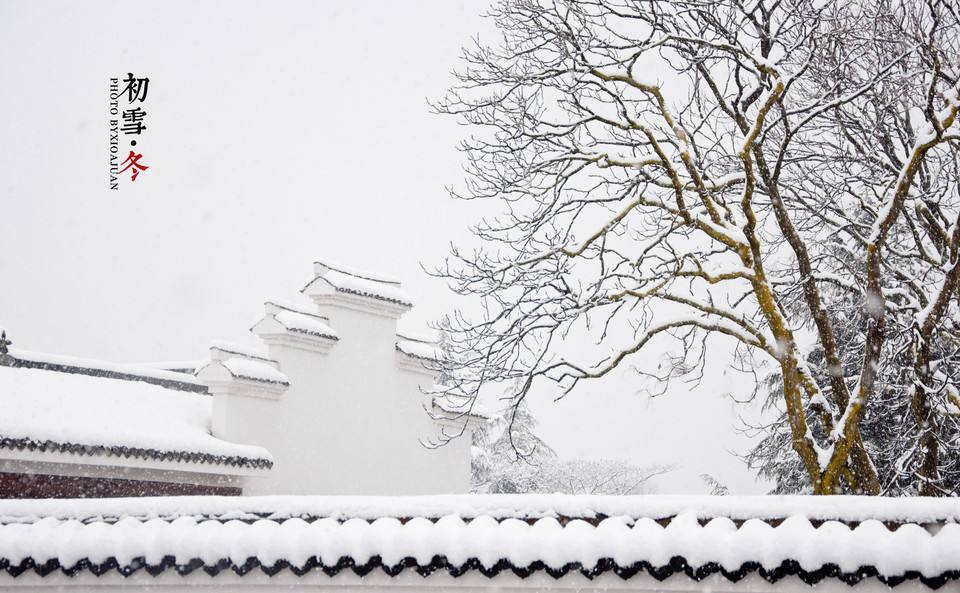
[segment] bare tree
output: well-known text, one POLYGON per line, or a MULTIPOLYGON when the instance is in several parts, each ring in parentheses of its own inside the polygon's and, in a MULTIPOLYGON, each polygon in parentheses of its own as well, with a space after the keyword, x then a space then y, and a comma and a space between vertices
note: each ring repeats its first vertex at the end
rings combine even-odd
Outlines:
POLYGON ((957 187, 959 15, 947 1, 681 0, 591 1, 503 0, 491 11, 503 40, 466 50, 458 84, 436 108, 469 124, 473 135, 463 145, 469 174, 460 198, 501 200, 504 212, 474 228, 482 246, 467 252, 457 247, 440 272, 460 294, 480 296, 484 312, 478 317, 455 316, 447 325, 449 392, 474 398, 490 383, 519 384, 512 401, 520 403, 537 381, 554 382, 565 395, 586 379, 602 377, 665 339, 677 342, 670 365, 656 380, 699 376, 709 352, 753 374, 766 361, 776 367, 776 390, 792 448, 813 492, 881 492, 883 485, 860 427, 890 376, 900 374, 911 401, 914 452, 903 472, 924 495, 942 492, 939 453, 945 420, 955 408, 960 260, 960 200, 957 187), (850 318, 861 326, 848 332, 850 318))

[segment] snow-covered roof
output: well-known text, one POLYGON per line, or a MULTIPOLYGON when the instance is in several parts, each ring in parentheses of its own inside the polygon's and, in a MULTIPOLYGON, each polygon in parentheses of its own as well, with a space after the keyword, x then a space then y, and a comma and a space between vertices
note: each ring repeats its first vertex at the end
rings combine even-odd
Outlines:
POLYGON ((204 395, 164 387, 147 382, 36 368, 0 366, 0 449, 66 453, 78 455, 109 456, 258 468, 271 467, 272 460, 268 452, 260 447, 236 444, 213 437, 209 428, 212 398, 204 395))
POLYGON ((183 575, 196 571, 276 574, 284 570, 321 578, 351 571, 361 576, 377 570, 393 577, 410 570, 425 576, 437 571, 456 577, 475 572, 490 577, 505 572, 523 578, 542 571, 557 579, 571 574, 594 578, 609 572, 625 580, 644 573, 660 580, 680 574, 698 581, 714 574, 735 581, 752 574, 771 582, 793 575, 810 584, 833 578, 851 584, 874 578, 890 586, 913 580, 935 587, 960 581, 960 506, 957 500, 805 497, 667 497, 495 496, 421 497, 273 497, 255 498, 188 497, 159 499, 0 501, 0 569, 15 577, 30 570, 44 576, 58 570, 70 575, 85 571, 100 575, 114 570, 126 576, 143 570, 155 575, 168 571, 183 575))
POLYGON ((304 287, 304 291, 320 279, 337 291, 351 294, 368 297, 406 306, 412 306, 412 299, 401 287, 400 281, 378 274, 359 270, 331 262, 327 260, 319 259, 314 262, 315 276, 313 280, 304 287))
POLYGON ((270 383, 274 383, 282 385, 289 385, 289 381, 285 374, 272 366, 254 359, 239 357, 231 357, 219 362, 225 366, 234 378, 270 383))

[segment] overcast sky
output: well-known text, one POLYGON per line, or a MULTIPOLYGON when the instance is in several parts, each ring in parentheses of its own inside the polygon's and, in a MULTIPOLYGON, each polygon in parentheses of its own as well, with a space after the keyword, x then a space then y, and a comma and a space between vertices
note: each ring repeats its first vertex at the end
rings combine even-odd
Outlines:
MULTIPOLYGON (((310 277, 312 260, 318 256, 400 277, 419 305, 402 320, 405 327, 419 327, 453 306, 444 284, 423 274, 421 266, 439 264, 451 241, 460 241, 485 207, 449 200, 444 187, 462 180, 461 158, 454 145, 468 130, 429 111, 426 98, 439 96, 449 84, 461 47, 475 35, 492 40, 492 23, 480 17, 486 2, 58 2, 1 0, 0 5, 0 243, 0 319, 19 348, 121 361, 200 359, 212 338, 254 343, 247 330, 267 295, 291 298, 310 277), (129 73, 150 78, 145 131, 137 148, 150 168, 118 191, 108 190, 109 79, 129 73)), ((667 396, 650 401, 628 371, 602 384, 587 385, 557 405, 542 398, 534 402, 545 439, 564 456, 628 458, 637 463, 678 463, 683 467, 660 481, 661 492, 704 492, 699 474, 709 472, 740 494, 764 491, 728 449, 745 450, 747 443, 733 433, 736 411, 724 392, 736 389, 738 377, 713 367, 707 386, 692 391, 679 383, 667 396)))

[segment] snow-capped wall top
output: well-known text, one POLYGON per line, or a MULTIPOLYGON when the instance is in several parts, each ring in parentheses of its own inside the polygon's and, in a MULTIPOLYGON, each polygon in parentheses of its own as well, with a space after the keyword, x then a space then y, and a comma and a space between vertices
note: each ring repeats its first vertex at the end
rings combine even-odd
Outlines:
POLYGON ((285 329, 295 332, 333 339, 339 339, 337 332, 329 324, 329 318, 285 300, 271 297, 265 301, 266 314, 274 317, 285 329))
POLYGON ((233 377, 240 379, 244 379, 269 383, 275 383, 281 385, 290 385, 287 376, 271 365, 254 359, 237 357, 232 357, 222 361, 223 366, 227 368, 233 377))
POLYGON ((210 360, 197 370, 198 377, 204 378, 209 370, 221 366, 226 369, 230 376, 237 379, 288 386, 290 380, 280 371, 278 362, 260 354, 258 350, 216 340, 210 348, 210 360))
POLYGON ((397 333, 397 339, 396 346, 399 351, 413 357, 429 361, 438 361, 442 360, 443 352, 438 342, 425 336, 416 336, 408 334, 403 334, 397 333))
POLYGON ((205 395, 173 390, 148 383, 30 368, 0 367, 0 448, 80 455, 120 456, 163 461, 189 462, 248 467, 270 467, 271 459, 267 451, 259 447, 234 444, 214 437, 209 432, 212 398, 205 395))
MULTIPOLYGON (((592 521, 546 517, 533 520, 499 519, 490 513, 468 518, 469 513, 450 513, 435 519, 421 512, 403 521, 389 515, 376 518, 291 518, 207 519, 192 517, 144 520, 128 516, 115 522, 96 519, 85 522, 48 517, 32 522, 0 525, 0 569, 14 576, 31 569, 44 576, 57 567, 67 575, 89 570, 97 574, 115 569, 125 576, 144 569, 153 574, 175 569, 179 575, 202 569, 212 575, 226 569, 242 576, 258 568, 271 575, 286 569, 300 575, 314 569, 313 578, 325 578, 349 569, 361 576, 379 568, 393 577, 408 569, 425 576, 437 570, 457 577, 474 571, 489 577, 506 571, 522 578, 543 570, 557 579, 569 574, 592 578, 610 571, 625 579, 644 572, 660 580, 677 573, 699 580, 714 573, 735 581, 751 573, 772 582, 793 574, 810 585, 833 577, 850 584, 875 577, 889 586, 916 579, 933 588, 960 580, 960 525, 951 522, 931 531, 917 524, 903 524, 892 530, 875 518, 851 526, 837 521, 813 522, 801 514, 791 514, 775 525, 753 517, 739 524, 724 515, 704 521, 695 509, 674 515, 668 523, 650 517, 610 516, 592 521)), ((518 507, 522 497, 507 497, 501 508, 518 507)), ((413 501, 397 499, 373 503, 400 507, 413 501)), ((423 511, 442 500, 412 502, 423 511)), ((882 501, 870 507, 900 507, 900 501, 882 501)), ((482 504, 497 506, 489 497, 478 497, 482 504)), ((10 503, 0 503, 1 514, 10 503)), ((15 501, 26 507, 32 501, 15 501)))
POLYGON ((314 317, 292 311, 285 311, 278 312, 274 317, 277 321, 282 324, 285 328, 295 332, 304 333, 320 337, 325 337, 333 339, 338 339, 337 333, 327 324, 314 317))
POLYGON ((373 298, 409 307, 412 306, 412 298, 402 289, 398 280, 377 274, 358 270, 323 260, 317 260, 314 264, 315 278, 303 289, 304 293, 318 280, 322 280, 338 292, 373 298))

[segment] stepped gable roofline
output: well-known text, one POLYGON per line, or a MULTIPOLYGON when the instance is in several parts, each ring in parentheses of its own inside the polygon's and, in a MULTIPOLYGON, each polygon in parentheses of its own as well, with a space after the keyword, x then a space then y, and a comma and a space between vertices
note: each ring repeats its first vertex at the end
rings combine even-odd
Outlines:
MULTIPOLYGON (((339 335, 329 324, 329 317, 322 315, 281 299, 271 297, 264 301, 266 316, 272 317, 285 329, 291 332, 333 340, 340 340, 339 335)), ((250 330, 256 332, 257 327, 264 318, 260 318, 250 330)))
POLYGON ((305 294, 318 280, 322 280, 336 292, 374 299, 408 308, 413 306, 413 300, 402 288, 399 280, 378 274, 363 271, 319 259, 314 261, 314 271, 315 277, 300 290, 305 294))
POLYGON ((873 578, 888 586, 915 581, 934 589, 960 580, 960 503, 926 498, 906 503, 902 499, 819 497, 817 502, 800 497, 697 497, 647 496, 475 495, 408 497, 186 497, 112 501, 80 500, 0 501, 0 570, 13 577, 32 572, 38 576, 118 573, 126 577, 143 570, 150 575, 218 574, 279 576, 285 573, 322 581, 339 573, 399 575, 411 571, 425 578, 435 571, 456 578, 474 573, 490 578, 502 573, 523 579, 543 573, 557 580, 570 576, 591 579, 610 573, 626 581, 640 574, 659 580, 685 576, 695 583, 713 575, 735 583, 752 574, 772 584, 792 576, 809 585, 837 580, 850 586, 873 578))
POLYGON ((286 388, 290 385, 289 378, 279 370, 279 363, 254 350, 241 345, 220 341, 214 341, 210 348, 210 361, 197 370, 198 375, 202 375, 205 369, 215 366, 222 366, 232 378, 237 380, 276 385, 286 388))
POLYGON ((236 357, 220 361, 235 379, 238 379, 271 384, 276 384, 285 387, 290 385, 289 380, 284 374, 270 365, 247 358, 236 357))
POLYGON ((173 370, 156 368, 142 364, 115 363, 106 361, 15 349, 10 349, 0 362, 5 366, 27 368, 129 381, 138 381, 180 391, 207 393, 207 388, 191 374, 173 370))

